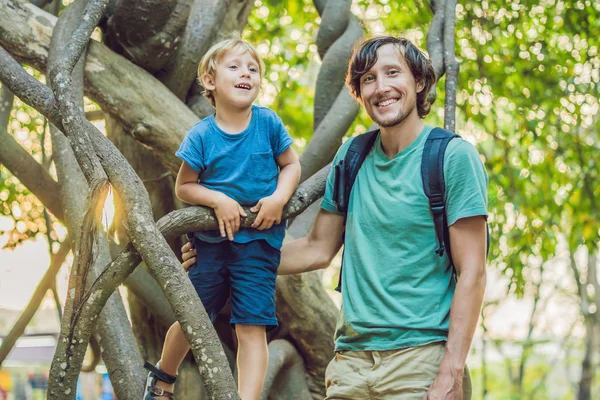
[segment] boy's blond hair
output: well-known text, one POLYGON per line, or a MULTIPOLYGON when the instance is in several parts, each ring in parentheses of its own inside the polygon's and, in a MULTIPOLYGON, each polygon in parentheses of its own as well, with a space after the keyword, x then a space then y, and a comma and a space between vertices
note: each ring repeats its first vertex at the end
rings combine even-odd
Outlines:
MULTIPOLYGON (((198 67, 198 79, 200 84, 202 85, 202 77, 208 74, 214 79, 217 65, 222 55, 231 50, 240 49, 250 53, 254 57, 258 64, 260 78, 262 79, 265 68, 264 62, 263 62, 256 49, 249 43, 241 38, 238 34, 234 34, 227 39, 221 41, 212 46, 205 54, 201 60, 198 67)), ((213 91, 205 89, 202 94, 209 99, 210 103, 216 107, 213 91)))

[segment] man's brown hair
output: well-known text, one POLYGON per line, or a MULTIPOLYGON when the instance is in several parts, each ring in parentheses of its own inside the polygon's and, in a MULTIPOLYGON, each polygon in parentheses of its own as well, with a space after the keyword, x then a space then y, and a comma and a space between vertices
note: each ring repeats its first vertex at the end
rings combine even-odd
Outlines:
POLYGON ((360 85, 360 79, 365 74, 374 66, 378 59, 377 52, 379 48, 387 44, 392 44, 397 48, 409 67, 416 83, 423 85, 423 89, 417 93, 417 110, 420 118, 424 118, 430 111, 431 105, 427 99, 429 91, 435 82, 435 73, 432 64, 428 57, 409 40, 401 37, 384 36, 369 39, 360 44, 355 50, 350 62, 346 78, 346 83, 349 88, 352 95, 359 101, 361 96, 360 85))

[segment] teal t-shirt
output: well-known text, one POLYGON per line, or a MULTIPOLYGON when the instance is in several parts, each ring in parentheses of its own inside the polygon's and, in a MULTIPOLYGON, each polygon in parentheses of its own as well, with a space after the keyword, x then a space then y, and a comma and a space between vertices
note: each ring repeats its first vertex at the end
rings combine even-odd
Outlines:
MULTIPOLYGON (((335 332, 336 350, 389 350, 422 345, 447 339, 451 303, 455 287, 447 256, 440 257, 434 253, 438 245, 433 220, 422 184, 421 171, 421 158, 426 138, 433 128, 427 125, 416 140, 408 147, 390 159, 383 152, 379 136, 361 167, 351 193, 347 218, 342 281, 342 307, 335 332)), ((487 214, 487 175, 477 152, 471 144, 461 139, 454 139, 449 144, 445 153, 444 174, 446 185, 446 203, 449 226, 462 218, 487 214)), ((325 195, 320 207, 339 215, 332 200, 334 175, 332 171, 328 177, 325 195)), ((344 157, 352 139, 343 144, 336 156, 334 163, 344 157)))

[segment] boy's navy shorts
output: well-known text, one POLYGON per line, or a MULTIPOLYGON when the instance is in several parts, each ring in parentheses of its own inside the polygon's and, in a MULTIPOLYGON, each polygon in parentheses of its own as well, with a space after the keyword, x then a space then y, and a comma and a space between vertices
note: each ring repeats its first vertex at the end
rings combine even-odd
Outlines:
POLYGON ((276 316, 275 299, 277 270, 280 259, 280 250, 272 247, 264 240, 256 240, 246 243, 238 243, 227 240, 217 243, 210 243, 193 238, 194 246, 197 252, 196 263, 188 269, 188 275, 210 318, 213 323, 217 315, 224 306, 231 294, 231 324, 265 325, 268 330, 274 329, 278 324, 276 316))

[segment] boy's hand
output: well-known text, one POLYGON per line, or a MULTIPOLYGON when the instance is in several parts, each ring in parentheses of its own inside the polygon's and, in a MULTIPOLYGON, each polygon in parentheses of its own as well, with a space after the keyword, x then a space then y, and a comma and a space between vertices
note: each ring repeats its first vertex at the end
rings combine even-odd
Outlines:
POLYGON ((278 224, 281 222, 282 212, 285 203, 281 197, 275 195, 271 195, 260 200, 250 211, 259 213, 255 221, 251 227, 260 230, 270 229, 274 224, 278 224))
POLYGON ((238 232, 240 227, 240 216, 246 217, 247 215, 239 204, 239 203, 222 193, 214 209, 219 226, 219 229, 222 237, 226 237, 231 241, 233 241, 234 233, 238 232))

